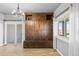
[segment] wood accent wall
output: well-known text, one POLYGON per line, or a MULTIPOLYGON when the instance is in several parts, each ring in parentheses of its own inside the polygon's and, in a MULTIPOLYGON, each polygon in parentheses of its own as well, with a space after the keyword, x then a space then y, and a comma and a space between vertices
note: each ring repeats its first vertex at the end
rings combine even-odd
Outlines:
POLYGON ((26 14, 26 18, 25 31, 25 35, 24 48, 53 48, 53 38, 52 40, 53 37, 53 33, 52 35, 53 31, 53 24, 52 26, 53 20, 52 19, 53 13, 34 13, 30 14, 26 14))

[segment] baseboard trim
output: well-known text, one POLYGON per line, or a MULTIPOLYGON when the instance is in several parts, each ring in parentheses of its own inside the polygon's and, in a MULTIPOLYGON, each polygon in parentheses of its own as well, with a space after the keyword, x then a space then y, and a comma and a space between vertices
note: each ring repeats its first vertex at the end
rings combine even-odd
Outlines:
POLYGON ((65 56, 57 49, 56 49, 58 53, 62 56, 65 56))

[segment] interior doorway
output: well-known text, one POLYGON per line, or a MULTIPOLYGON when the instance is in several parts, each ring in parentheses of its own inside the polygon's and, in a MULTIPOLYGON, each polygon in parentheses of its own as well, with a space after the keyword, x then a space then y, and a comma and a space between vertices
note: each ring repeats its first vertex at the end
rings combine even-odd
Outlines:
POLYGON ((22 29, 23 25, 23 22, 13 21, 9 21, 5 22, 5 37, 4 44, 20 44, 18 43, 22 44, 23 42, 23 38, 24 40, 23 35, 23 27, 22 29))

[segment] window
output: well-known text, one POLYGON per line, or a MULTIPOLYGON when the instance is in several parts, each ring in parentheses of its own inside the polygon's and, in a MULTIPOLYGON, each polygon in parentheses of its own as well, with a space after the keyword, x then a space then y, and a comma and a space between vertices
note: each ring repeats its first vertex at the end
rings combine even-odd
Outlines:
POLYGON ((60 36, 64 36, 64 21, 59 21, 58 26, 58 33, 60 36))
POLYGON ((61 36, 69 37, 69 19, 67 18, 63 20, 58 22, 58 35, 61 36))

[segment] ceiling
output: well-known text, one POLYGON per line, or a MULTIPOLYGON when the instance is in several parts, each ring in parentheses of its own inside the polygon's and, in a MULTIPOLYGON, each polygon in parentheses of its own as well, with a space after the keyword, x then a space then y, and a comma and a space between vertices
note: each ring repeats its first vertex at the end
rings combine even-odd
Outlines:
MULTIPOLYGON (((60 4, 58 3, 20 3, 19 5, 21 10, 24 12, 54 12, 56 9, 60 4)), ((16 10, 17 4, 17 3, 0 3, 0 13, 7 14, 11 14, 11 13, 15 8, 16 10)))

